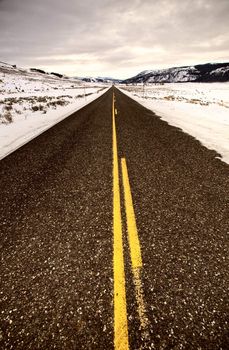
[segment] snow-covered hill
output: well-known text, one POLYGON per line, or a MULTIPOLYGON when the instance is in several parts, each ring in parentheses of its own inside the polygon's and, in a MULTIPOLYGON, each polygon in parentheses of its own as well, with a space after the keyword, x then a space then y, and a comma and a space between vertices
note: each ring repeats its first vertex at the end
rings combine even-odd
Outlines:
POLYGON ((105 91, 106 85, 97 83, 89 83, 83 82, 74 78, 69 78, 57 73, 47 73, 39 69, 21 69, 6 63, 0 62, 0 159, 8 154, 15 149, 31 139, 80 108, 98 97, 105 91))
POLYGON ((101 84, 88 84, 74 78, 70 78, 57 73, 47 73, 39 69, 21 69, 6 63, 0 62, 0 124, 6 124, 14 121, 22 115, 26 117, 39 111, 45 114, 49 111, 58 107, 63 107, 73 103, 77 100, 96 92, 101 88, 101 84))
POLYGON ((166 83, 189 82, 224 82, 229 81, 229 63, 215 63, 211 64, 206 64, 191 66, 177 67, 159 70, 150 70, 144 71, 133 77, 125 80, 124 79, 123 83, 131 84, 142 83, 166 83))
POLYGON ((1 95, 19 93, 34 93, 38 92, 43 93, 50 92, 54 90, 58 90, 59 88, 68 90, 82 86, 82 82, 74 78, 70 78, 57 73, 47 73, 42 70, 33 68, 29 69, 17 68, 14 64, 13 66, 3 62, 0 62, 0 87, 1 95))

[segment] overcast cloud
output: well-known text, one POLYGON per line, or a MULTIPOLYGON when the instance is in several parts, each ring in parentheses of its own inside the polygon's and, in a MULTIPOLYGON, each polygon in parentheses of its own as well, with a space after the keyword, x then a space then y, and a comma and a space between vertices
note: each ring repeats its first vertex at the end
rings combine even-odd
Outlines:
POLYGON ((229 0, 93 0, 0 0, 0 60, 26 67, 39 67, 51 71, 56 71, 76 76, 93 75, 111 76, 122 78, 133 76, 143 70, 196 63, 229 61, 229 0))

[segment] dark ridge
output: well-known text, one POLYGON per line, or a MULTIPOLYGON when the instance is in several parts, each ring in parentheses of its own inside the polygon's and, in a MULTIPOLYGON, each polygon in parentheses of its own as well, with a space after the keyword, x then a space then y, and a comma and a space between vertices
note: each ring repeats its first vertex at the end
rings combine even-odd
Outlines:
POLYGON ((147 83, 164 83, 187 82, 225 82, 229 81, 229 63, 208 63, 199 65, 189 66, 175 67, 166 69, 158 70, 146 71, 139 74, 131 78, 121 81, 126 84, 147 83))

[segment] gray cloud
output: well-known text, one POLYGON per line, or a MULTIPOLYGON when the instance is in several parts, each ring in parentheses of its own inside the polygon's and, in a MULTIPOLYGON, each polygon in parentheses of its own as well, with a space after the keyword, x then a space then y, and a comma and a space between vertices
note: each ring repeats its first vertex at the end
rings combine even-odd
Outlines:
POLYGON ((74 0, 19 0, 0 0, 0 35, 1 59, 10 62, 23 66, 30 67, 35 65, 50 70, 58 70, 67 74, 82 75, 112 75, 118 77, 128 77, 136 73, 140 70, 187 64, 199 63, 209 61, 229 60, 228 32, 229 14, 229 4, 228 0, 208 0, 124 0, 99 0, 95 1, 89 0, 80 1, 74 0))

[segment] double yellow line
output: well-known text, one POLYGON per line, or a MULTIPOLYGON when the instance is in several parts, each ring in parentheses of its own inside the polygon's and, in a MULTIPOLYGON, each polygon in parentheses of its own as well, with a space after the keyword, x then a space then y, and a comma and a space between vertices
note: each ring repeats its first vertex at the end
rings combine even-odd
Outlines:
MULTIPOLYGON (((114 243, 113 258, 114 280, 114 350, 129 350, 128 327, 127 313, 125 279, 125 274, 123 250, 122 224, 121 213, 120 195, 119 172, 119 164, 115 115, 115 97, 113 92, 112 107, 113 141, 113 225, 114 243)), ((141 252, 136 223, 131 192, 126 161, 123 157, 121 161, 123 186, 124 190, 125 206, 127 222, 128 238, 130 249, 131 260, 133 276, 135 288, 135 294, 138 308, 138 312, 141 328, 145 335, 148 323, 144 302, 143 292, 140 273, 141 273, 142 263, 141 252)))

